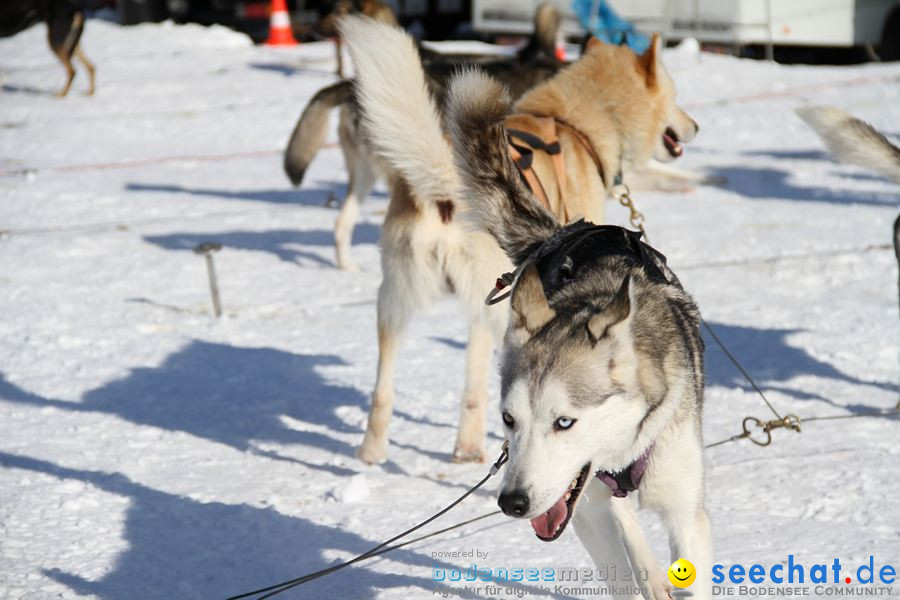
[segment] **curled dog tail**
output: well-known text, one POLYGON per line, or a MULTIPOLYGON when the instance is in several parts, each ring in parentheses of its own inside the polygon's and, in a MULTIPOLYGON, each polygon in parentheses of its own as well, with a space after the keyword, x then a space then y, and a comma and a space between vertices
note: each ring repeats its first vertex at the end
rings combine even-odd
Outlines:
POLYGON ((839 160, 872 170, 900 184, 900 148, 894 145, 883 135, 870 125, 836 108, 827 106, 807 106, 796 109, 797 114, 819 134, 832 154, 839 160))
POLYGON ((456 198, 458 183, 450 146, 444 135, 439 114, 429 90, 418 52, 412 39, 400 29, 359 16, 350 16, 342 19, 338 27, 352 57, 356 74, 357 96, 362 108, 364 129, 377 151, 408 183, 415 201, 423 208, 435 204, 439 207, 456 198))
POLYGON ((509 154, 507 136, 502 120, 510 111, 511 101, 507 90, 498 82, 482 72, 473 69, 455 76, 450 85, 447 104, 447 118, 463 192, 480 228, 493 236, 516 266, 525 261, 534 246, 550 237, 560 226, 553 215, 542 206, 525 186, 509 154))
POLYGON ((535 12, 533 23, 534 27, 533 32, 527 44, 517 54, 518 60, 525 62, 541 59, 558 61, 556 54, 556 42, 562 19, 558 9, 552 4, 544 1, 535 12))
POLYGON ((318 91, 308 103, 294 129, 284 155, 284 171, 295 187, 301 183, 309 164, 324 144, 328 130, 330 112, 336 107, 352 100, 352 82, 342 81, 318 91))

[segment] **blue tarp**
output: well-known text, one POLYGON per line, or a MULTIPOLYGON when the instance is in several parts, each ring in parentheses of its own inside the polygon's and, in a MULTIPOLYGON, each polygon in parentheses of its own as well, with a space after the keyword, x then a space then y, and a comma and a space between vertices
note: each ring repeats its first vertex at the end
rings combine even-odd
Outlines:
POLYGON ((597 38, 604 42, 618 45, 626 44, 638 54, 643 53, 649 46, 649 38, 636 30, 633 24, 623 19, 609 7, 605 0, 573 0, 572 5, 574 11, 583 27, 597 38))

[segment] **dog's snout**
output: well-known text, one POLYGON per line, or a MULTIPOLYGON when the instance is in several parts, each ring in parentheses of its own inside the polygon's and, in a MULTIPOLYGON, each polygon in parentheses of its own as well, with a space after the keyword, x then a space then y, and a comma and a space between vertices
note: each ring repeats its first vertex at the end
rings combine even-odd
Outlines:
POLYGON ((691 124, 692 122, 694 128, 694 132, 695 136, 698 132, 699 134, 699 125, 695 120, 691 119, 691 124))
POLYGON ((510 493, 504 493, 499 496, 498 504, 503 512, 508 516, 517 517, 521 517, 527 513, 529 508, 529 501, 528 496, 517 490, 510 493))

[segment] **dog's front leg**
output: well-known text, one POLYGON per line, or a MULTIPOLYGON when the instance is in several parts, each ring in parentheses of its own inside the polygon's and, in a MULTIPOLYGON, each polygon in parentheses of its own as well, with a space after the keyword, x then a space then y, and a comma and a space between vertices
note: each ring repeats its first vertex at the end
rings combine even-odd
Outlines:
POLYGON ((452 458, 456 462, 465 462, 470 461, 483 462, 487 459, 484 446, 486 410, 489 395, 488 384, 493 346, 493 336, 490 327, 481 320, 476 318, 470 324, 466 363, 466 383, 462 403, 458 436, 452 458))
POLYGON ((693 564, 696 572, 696 580, 688 587, 694 598, 704 600, 711 598, 712 548, 711 526, 704 504, 702 449, 697 438, 687 428, 681 440, 675 440, 672 448, 661 442, 657 443, 656 463, 651 462, 650 470, 645 476, 645 485, 642 491, 642 502, 659 509, 668 528, 672 563, 682 557, 693 564))
POLYGON ((94 94, 96 73, 95 66, 89 60, 84 53, 80 45, 75 47, 74 54, 81 62, 87 70, 89 78, 89 86, 85 94, 89 96, 94 94))
POLYGON ((360 151, 354 143, 360 136, 358 132, 354 135, 343 121, 346 117, 342 108, 341 118, 342 122, 339 131, 342 148, 349 177, 347 193, 335 223, 334 235, 336 252, 336 259, 338 268, 349 271, 359 271, 358 267, 351 257, 351 246, 353 233, 358 217, 360 205, 366 198, 371 191, 377 178, 375 169, 364 150, 360 151))
MULTIPOLYGON (((631 568, 623 540, 624 532, 619 520, 614 512, 610 490, 596 479, 592 478, 579 501, 573 520, 576 533, 593 560, 599 572, 609 574, 608 586, 611 591, 635 587, 634 577, 627 580, 622 575, 631 568)), ((612 598, 635 600, 643 597, 640 593, 635 594, 611 594, 612 598)))
POLYGON ((668 600, 673 587, 667 577, 666 572, 654 555, 638 518, 633 499, 629 497, 624 499, 614 498, 610 499, 611 509, 620 527, 624 543, 637 581, 648 600, 668 600))
POLYGON ((696 579, 689 589, 693 593, 693 597, 699 600, 707 600, 711 598, 712 545, 710 521, 705 509, 701 503, 687 510, 682 510, 666 513, 665 518, 669 525, 670 537, 671 558, 673 562, 679 558, 685 558, 693 563, 696 573, 696 579))
POLYGON ((397 348, 404 331, 409 312, 395 310, 399 303, 395 302, 395 286, 385 279, 379 290, 377 319, 378 323, 378 349, 379 355, 377 377, 363 442, 357 452, 357 456, 366 463, 373 464, 384 462, 388 454, 388 426, 392 414, 394 397, 394 364, 396 357, 397 348))

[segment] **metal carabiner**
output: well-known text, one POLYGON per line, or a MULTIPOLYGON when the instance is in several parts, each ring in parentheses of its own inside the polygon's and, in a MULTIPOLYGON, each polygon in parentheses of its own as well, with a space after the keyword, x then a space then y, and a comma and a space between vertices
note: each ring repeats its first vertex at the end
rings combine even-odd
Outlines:
POLYGON ((743 437, 747 438, 756 445, 764 447, 770 445, 772 438, 770 429, 765 426, 760 420, 754 417, 746 417, 742 423, 743 433, 744 431, 743 437), (753 438, 753 432, 748 427, 748 422, 752 422, 757 427, 761 428, 766 437, 765 441, 753 438))
POLYGON ((497 474, 502 466, 508 461, 509 457, 509 441, 505 439, 502 449, 501 454, 497 460, 492 466, 490 470, 490 475, 493 476, 497 474))

